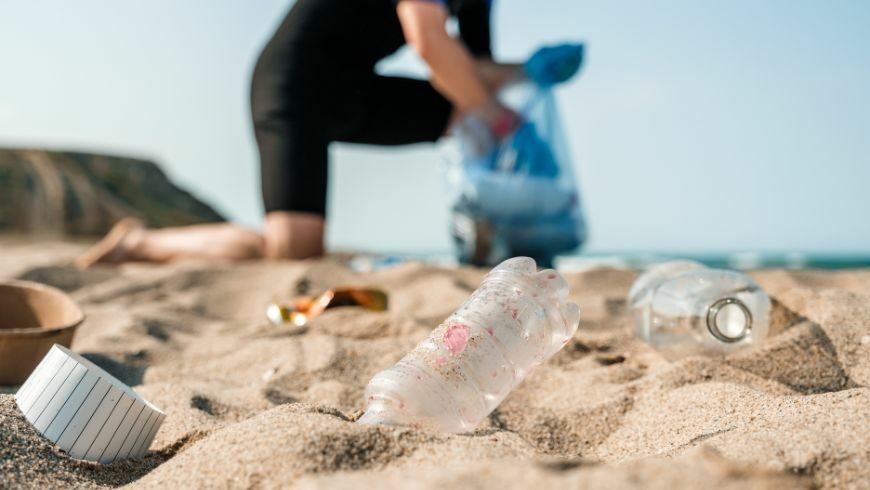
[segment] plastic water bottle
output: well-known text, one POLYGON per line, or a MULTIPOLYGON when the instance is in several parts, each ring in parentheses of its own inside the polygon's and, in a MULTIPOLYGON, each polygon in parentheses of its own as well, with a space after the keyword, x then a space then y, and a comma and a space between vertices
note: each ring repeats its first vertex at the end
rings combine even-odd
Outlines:
POLYGON ((724 354, 743 348, 760 344, 767 335, 769 324, 770 301, 764 290, 750 277, 734 271, 711 269, 693 261, 674 261, 650 268, 637 279, 629 293, 628 303, 634 315, 637 335, 670 359, 676 359, 695 354, 724 354))
POLYGON ((546 361, 571 339, 579 324, 579 308, 575 303, 567 301, 568 285, 555 270, 536 271, 535 261, 527 257, 516 257, 503 262, 487 274, 480 286, 462 306, 393 367, 375 375, 366 388, 367 409, 358 423, 432 427, 443 431, 457 433, 473 430, 512 390, 536 366, 546 361))

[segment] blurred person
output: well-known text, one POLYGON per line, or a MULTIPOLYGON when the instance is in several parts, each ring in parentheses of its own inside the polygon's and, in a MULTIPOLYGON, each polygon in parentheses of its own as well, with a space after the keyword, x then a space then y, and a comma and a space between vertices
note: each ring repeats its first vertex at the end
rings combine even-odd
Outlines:
MULTIPOLYGON (((260 160, 263 203, 266 214, 262 233, 231 223, 207 224, 176 228, 146 229, 140 221, 130 218, 119 221, 105 237, 76 261, 79 266, 130 261, 164 262, 179 259, 245 260, 262 258, 299 259, 323 255, 329 143, 333 141, 379 145, 399 145, 436 141, 448 130, 450 123, 472 113, 488 129, 490 141, 500 141, 522 125, 521 117, 498 102, 493 94, 508 83, 527 78, 544 87, 567 81, 579 70, 583 53, 582 45, 572 44, 541 48, 524 64, 504 64, 493 61, 491 47, 491 0, 297 0, 260 55, 253 74, 251 89, 251 111, 260 160), (377 75, 375 64, 407 44, 411 46, 431 70, 430 81, 377 75), (447 21, 452 17, 458 21, 459 39, 448 34, 447 21)), ((523 138, 523 146, 544 144, 534 138, 523 138)))

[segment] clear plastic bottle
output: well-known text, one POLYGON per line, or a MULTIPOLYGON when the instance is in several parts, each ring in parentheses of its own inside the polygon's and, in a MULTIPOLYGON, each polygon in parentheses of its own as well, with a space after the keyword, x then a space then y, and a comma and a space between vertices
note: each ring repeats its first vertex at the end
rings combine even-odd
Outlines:
POLYGON ((650 268, 637 279, 629 293, 628 302, 634 316, 637 335, 670 359, 676 359, 695 354, 715 355, 728 353, 752 345, 759 345, 767 335, 769 324, 770 301, 764 290, 750 277, 734 271, 711 269, 693 261, 673 261, 650 268))
POLYGON ((575 303, 567 301, 568 285, 555 270, 536 271, 536 262, 528 257, 516 257, 503 262, 486 275, 480 286, 462 306, 393 367, 375 375, 366 388, 367 409, 358 423, 432 427, 443 431, 457 433, 473 430, 512 390, 534 367, 546 361, 570 340, 578 327, 580 311, 575 303))

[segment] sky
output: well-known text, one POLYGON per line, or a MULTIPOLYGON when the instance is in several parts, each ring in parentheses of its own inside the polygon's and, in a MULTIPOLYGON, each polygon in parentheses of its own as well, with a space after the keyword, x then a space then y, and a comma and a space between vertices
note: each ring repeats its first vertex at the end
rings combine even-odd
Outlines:
MULTIPOLYGON (((855 253, 870 251, 870 24, 870 2, 801 0, 664 1, 497 0, 493 19, 497 59, 523 61, 540 45, 571 40, 587 43, 587 61, 580 76, 556 92, 590 229, 587 252, 676 251, 702 253, 749 251, 855 253)), ((259 51, 292 3, 286 0, 148 1, 0 1, 0 146, 28 146, 113 153, 153 159, 174 179, 234 220, 256 228, 262 221, 257 157, 248 108, 249 78, 259 51)), ((449 252, 447 188, 444 176, 444 152, 429 144, 393 149, 352 145, 332 145, 328 210, 328 243, 332 248, 414 253, 449 252)), ((425 75, 425 68, 408 49, 378 65, 381 72, 425 75)))

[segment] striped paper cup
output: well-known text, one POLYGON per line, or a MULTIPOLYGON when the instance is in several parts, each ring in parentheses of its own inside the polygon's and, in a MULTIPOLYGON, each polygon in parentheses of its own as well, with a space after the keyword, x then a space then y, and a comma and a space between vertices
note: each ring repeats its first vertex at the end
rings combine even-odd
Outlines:
POLYGON ((132 389, 91 362, 62 346, 55 343, 16 394, 16 402, 25 417, 40 433, 74 458, 104 463, 130 458, 137 458, 145 455, 165 417, 163 412, 136 393, 132 389))

